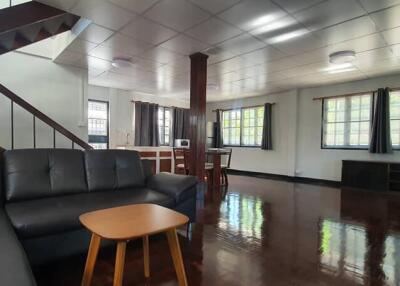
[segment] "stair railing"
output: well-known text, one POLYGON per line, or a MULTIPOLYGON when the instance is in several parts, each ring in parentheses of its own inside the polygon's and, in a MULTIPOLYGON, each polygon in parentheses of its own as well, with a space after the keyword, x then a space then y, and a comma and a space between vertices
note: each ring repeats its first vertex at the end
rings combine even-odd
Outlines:
POLYGON ((32 114, 33 118, 33 148, 36 148, 36 119, 40 120, 49 126, 53 129, 53 148, 56 148, 56 134, 57 132, 68 138, 71 142, 72 149, 75 149, 75 144, 78 145, 84 149, 94 149, 89 144, 78 137, 58 123, 40 111, 4 86, 5 85, 0 84, 0 93, 10 99, 11 117, 11 122, 10 120, 11 128, 11 149, 14 149, 14 105, 16 104, 21 107, 28 112, 32 114))

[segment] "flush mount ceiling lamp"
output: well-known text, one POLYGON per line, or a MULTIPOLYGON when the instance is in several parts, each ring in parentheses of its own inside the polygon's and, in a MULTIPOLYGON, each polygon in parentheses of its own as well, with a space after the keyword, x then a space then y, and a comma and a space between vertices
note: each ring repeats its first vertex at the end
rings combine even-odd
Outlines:
POLYGON ((116 68, 128 68, 132 66, 133 64, 133 62, 128 58, 114 58, 112 62, 112 66, 116 68))
POLYGON ((333 53, 329 55, 329 62, 333 64, 341 64, 350 63, 354 61, 356 57, 356 55, 354 51, 350 50, 346 50, 344 51, 340 51, 333 53))

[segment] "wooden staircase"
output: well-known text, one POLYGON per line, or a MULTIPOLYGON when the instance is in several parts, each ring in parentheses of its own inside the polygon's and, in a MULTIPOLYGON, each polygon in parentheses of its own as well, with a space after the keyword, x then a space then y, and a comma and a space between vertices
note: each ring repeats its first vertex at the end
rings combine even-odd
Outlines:
POLYGON ((81 17, 67 12, 38 2, 32 1, 0 10, 0 55, 25 46, 45 39, 70 30, 78 21, 81 17))
MULTIPOLYGON (((11 109, 10 127, 11 135, 10 133, 11 149, 14 149, 15 144, 14 127, 14 106, 15 104, 19 106, 32 115, 33 136, 32 137, 32 147, 36 148, 36 124, 37 118, 53 129, 53 148, 56 148, 56 133, 61 134, 71 141, 71 148, 74 149, 76 144, 77 145, 86 150, 93 149, 88 143, 78 137, 58 123, 37 109, 7 88, 3 85, 0 84, 0 94, 1 94, 10 99, 10 111, 11 109)), ((0 153, 3 148, 0 147, 0 153)))

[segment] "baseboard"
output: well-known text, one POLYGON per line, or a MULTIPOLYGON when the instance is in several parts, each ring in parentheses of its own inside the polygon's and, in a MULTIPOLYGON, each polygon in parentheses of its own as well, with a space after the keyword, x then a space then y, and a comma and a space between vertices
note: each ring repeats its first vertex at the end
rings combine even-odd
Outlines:
POLYGON ((341 187, 341 182, 339 181, 326 180, 322 179, 309 178, 305 177, 291 176, 276 174, 265 173, 249 171, 238 170, 232 169, 228 169, 228 174, 247 176, 268 179, 286 181, 291 182, 308 184, 319 185, 334 187, 341 187))

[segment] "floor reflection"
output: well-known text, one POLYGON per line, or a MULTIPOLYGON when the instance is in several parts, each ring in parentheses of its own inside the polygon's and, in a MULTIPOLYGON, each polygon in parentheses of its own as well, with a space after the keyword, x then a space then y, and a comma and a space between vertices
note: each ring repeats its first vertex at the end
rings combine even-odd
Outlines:
MULTIPOLYGON (((389 194, 344 190, 321 186, 300 184, 240 176, 229 176, 230 185, 226 191, 200 189, 198 199, 198 217, 191 236, 191 240, 181 237, 181 245, 190 286, 218 286, 222 285, 237 286, 325 286, 329 285, 352 286, 358 285, 379 286, 400 286, 400 194, 389 194)), ((142 250, 140 241, 130 243, 126 258, 125 285, 177 285, 175 273, 165 238, 160 236, 152 239, 150 243, 151 277, 148 281, 143 276, 142 250)), ((79 285, 81 275, 85 259, 85 255, 48 266, 35 273, 39 279, 39 285, 79 285)), ((115 250, 100 252, 93 285, 104 286, 112 284, 115 250)))
POLYGON ((231 193, 226 196, 224 201, 221 202, 220 211, 220 217, 218 227, 233 234, 240 235, 244 237, 249 237, 257 239, 261 239, 261 230, 264 219, 264 214, 262 209, 263 201, 256 197, 244 195, 237 193, 231 193))

